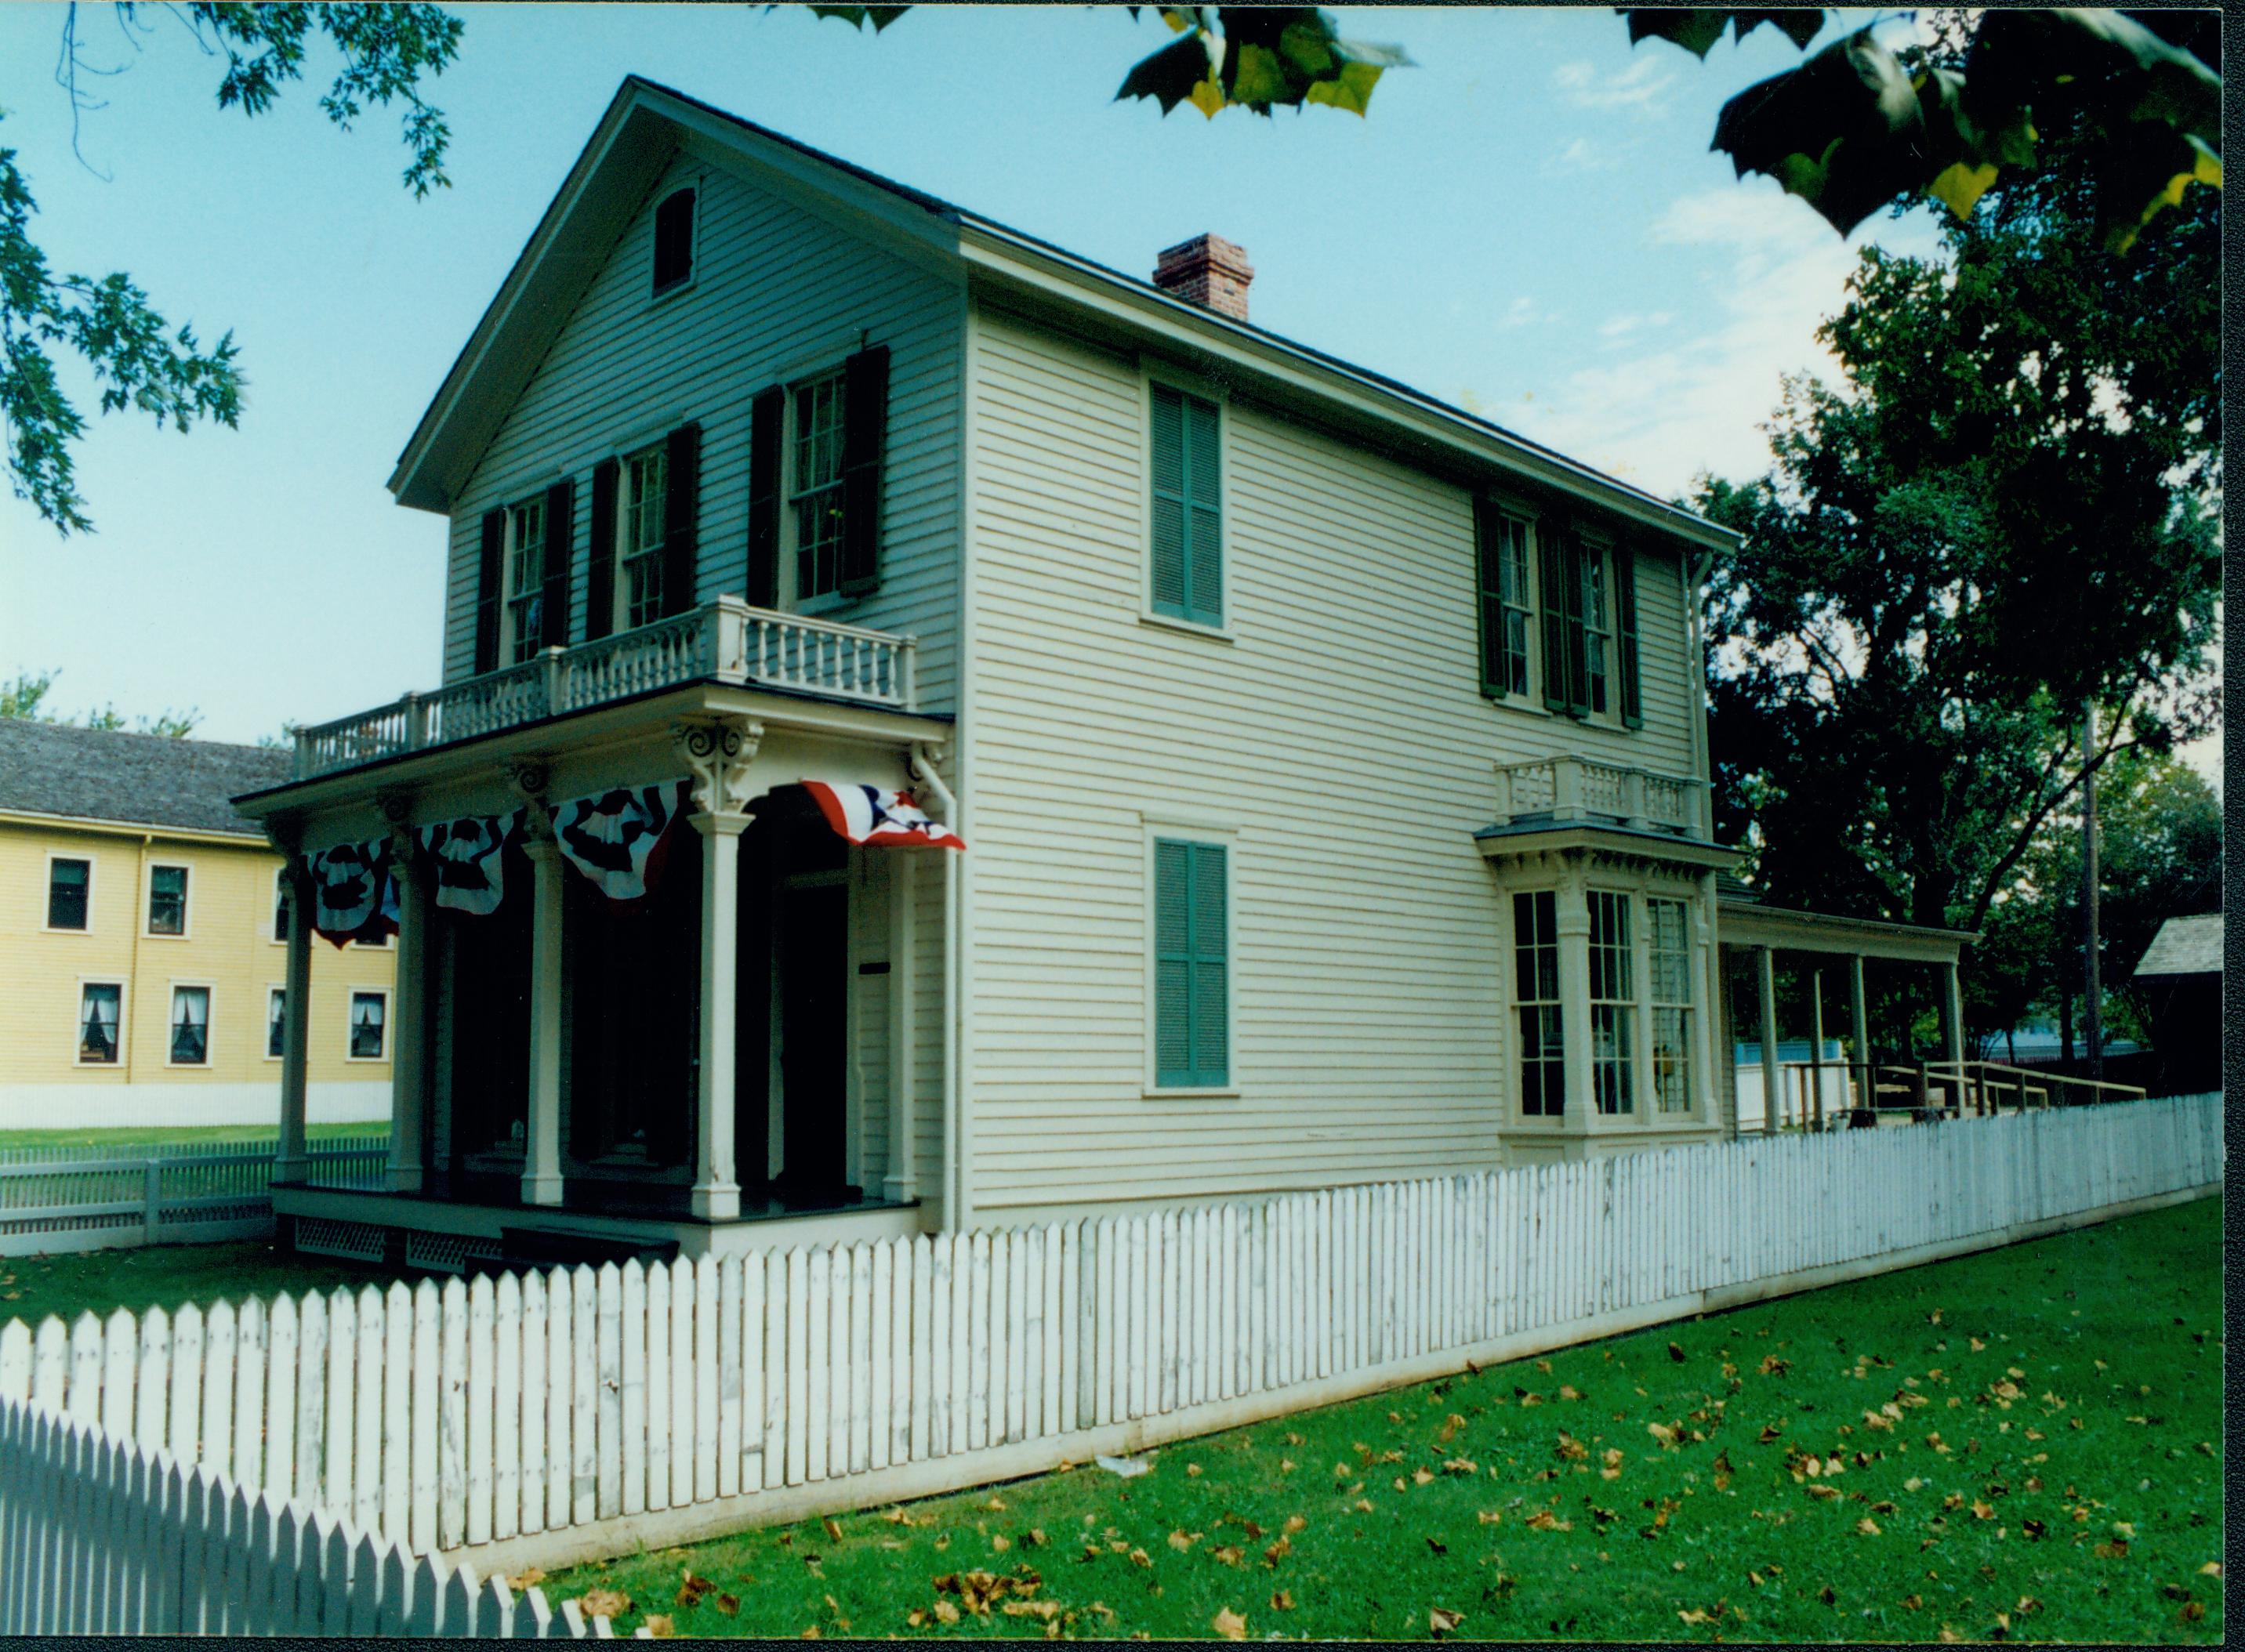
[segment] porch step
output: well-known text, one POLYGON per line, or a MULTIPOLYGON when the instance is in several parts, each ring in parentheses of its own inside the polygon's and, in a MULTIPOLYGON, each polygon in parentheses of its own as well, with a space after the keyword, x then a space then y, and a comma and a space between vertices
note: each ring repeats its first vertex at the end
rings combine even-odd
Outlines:
POLYGON ((505 1268, 590 1265, 637 1259, 644 1265, 660 1261, 667 1264, 675 1260, 680 1249, 678 1241, 624 1238, 608 1234, 539 1229, 502 1228, 500 1238, 505 1268))

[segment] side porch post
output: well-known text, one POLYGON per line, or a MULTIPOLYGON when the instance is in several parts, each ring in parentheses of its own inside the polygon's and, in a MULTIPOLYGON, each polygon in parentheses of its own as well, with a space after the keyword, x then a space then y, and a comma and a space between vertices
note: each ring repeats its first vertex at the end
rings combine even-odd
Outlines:
MULTIPOLYGON (((564 1189, 559 1153, 562 999, 563 866, 561 851, 542 799, 533 795, 526 811, 525 851, 532 866, 532 896, 528 1066, 528 1100, 521 1195, 526 1204, 560 1205, 564 1189)), ((542 791, 543 772, 534 777, 542 791)))
POLYGON ((292 842, 281 845, 286 860, 284 880, 290 916, 283 997, 283 1051, 281 1079, 279 1136, 272 1179, 276 1181, 303 1181, 309 1176, 305 1127, 310 1022, 311 921, 314 914, 311 880, 292 842))
POLYGON ((1778 1042, 1774 960, 1774 949, 1766 944, 1753 948, 1756 956, 1765 1134, 1774 1134, 1780 1127, 1782 1092, 1777 1055, 1778 1042))
POLYGON ((428 1099, 428 945, 431 891, 416 858, 413 828, 403 823, 393 834, 391 866, 397 888, 399 911, 392 1039, 392 1113, 387 1185, 392 1191, 418 1191, 423 1186, 424 1122, 428 1099))
POLYGON ((701 1001, 695 1178, 688 1195, 691 1211, 698 1219, 736 1221, 741 1206, 736 1154, 738 868, 741 836, 754 816, 745 807, 753 762, 763 733, 761 724, 726 720, 680 726, 675 744, 691 772, 696 811, 690 822, 704 843, 700 976, 701 1001))
POLYGON ((1850 954, 1850 1030, 1854 1046, 1853 1060, 1862 1087, 1855 1105, 1872 1109, 1877 1106, 1877 1080, 1869 1035, 1865 965, 1862 954, 1850 954))
POLYGON ((916 965, 916 852, 899 850, 889 856, 889 1008, 890 1079, 889 1163, 884 1181, 884 1197, 900 1203, 917 1198, 915 1068, 917 1065, 916 965))
POLYGON ((1563 1087, 1563 1124, 1575 1152, 1597 1127, 1594 1045, 1591 1030, 1588 947, 1590 929, 1585 876, 1581 865, 1570 866, 1558 881, 1555 898, 1555 931, 1557 945, 1557 965, 1561 1007, 1563 1087))
POLYGON ((1957 962, 1953 958, 1941 965, 1941 1026, 1944 1062, 1951 1065, 1957 1109, 1961 1115, 1965 1094, 1964 1056, 1961 991, 1957 962))

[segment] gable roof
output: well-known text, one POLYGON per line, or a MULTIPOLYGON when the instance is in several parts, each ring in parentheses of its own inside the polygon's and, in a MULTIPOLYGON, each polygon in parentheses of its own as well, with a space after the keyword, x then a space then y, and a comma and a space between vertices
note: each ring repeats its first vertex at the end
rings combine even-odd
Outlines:
POLYGON ((2174 917, 2164 922, 2133 971, 2133 978, 2223 972, 2223 914, 2216 913, 2174 917))
POLYGON ((969 279, 1040 299, 1074 315, 1174 343, 1406 444, 1440 448, 1713 549, 1736 537, 1694 513, 1394 380, 1190 301, 641 77, 628 74, 404 448, 388 484, 401 504, 444 511, 675 146, 691 137, 852 220, 855 227, 960 267, 969 279))
POLYGON ((233 796, 278 784, 288 776, 291 757, 286 750, 40 723, 20 718, 0 718, 0 810, 135 825, 162 826, 261 838, 261 829, 233 809, 233 796))

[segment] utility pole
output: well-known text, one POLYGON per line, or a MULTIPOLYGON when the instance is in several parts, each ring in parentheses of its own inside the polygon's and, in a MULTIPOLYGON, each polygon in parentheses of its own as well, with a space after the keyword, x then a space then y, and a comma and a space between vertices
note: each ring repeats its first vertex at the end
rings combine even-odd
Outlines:
MULTIPOLYGON (((2090 1079, 2102 1080, 2101 978, 2099 897, 2099 882, 2096 784, 2092 768, 2085 771, 2083 788, 2083 940, 2084 1024, 2090 1079)), ((2097 741, 2097 715, 2093 700, 2084 703, 2084 762, 2092 762, 2097 741)))

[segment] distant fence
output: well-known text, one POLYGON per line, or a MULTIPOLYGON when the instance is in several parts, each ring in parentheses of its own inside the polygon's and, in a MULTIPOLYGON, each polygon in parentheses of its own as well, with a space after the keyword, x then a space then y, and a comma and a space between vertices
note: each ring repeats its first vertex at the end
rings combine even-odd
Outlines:
POLYGON ((51 1415, 15 1400, 0 1400, 0 1635, 179 1634, 557 1637, 607 1636, 607 1619, 587 1620, 573 1600, 554 1612, 534 1586, 519 1599, 499 1578, 479 1584, 474 1568, 412 1556, 319 1510, 242 1488, 207 1467, 187 1468, 168 1452, 119 1439, 92 1425, 51 1415))
MULTIPOLYGON (((0 1149, 0 1256, 162 1244, 205 1242, 262 1236, 271 1230, 270 1181, 278 1138, 258 1141, 185 1142, 107 1147, 51 1147, 0 1149)), ((325 1140, 309 1145, 311 1178, 317 1185, 344 1188, 380 1186, 388 1160, 390 1140, 386 1135, 325 1140)))
POLYGON ((168 1452, 420 1553, 473 1553, 486 1568, 541 1565, 980 1482, 1252 1420, 1462 1367, 2016 1237, 2025 1231, 2219 1184, 2224 1148, 2220 1098, 2198 1097, 1723 1144, 962 1234, 835 1244, 642 1269, 636 1262, 224 1304, 0 1329, 0 1395, 168 1452))

